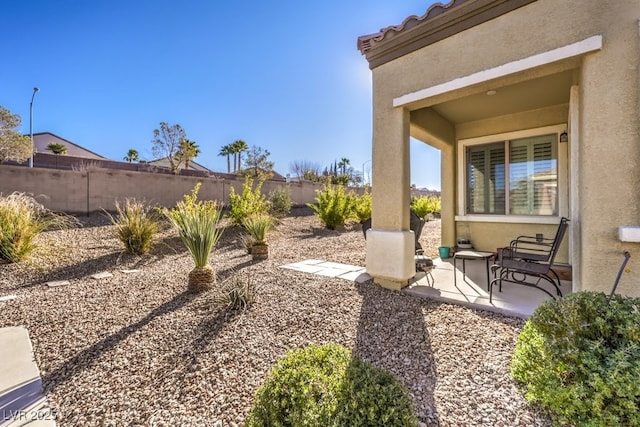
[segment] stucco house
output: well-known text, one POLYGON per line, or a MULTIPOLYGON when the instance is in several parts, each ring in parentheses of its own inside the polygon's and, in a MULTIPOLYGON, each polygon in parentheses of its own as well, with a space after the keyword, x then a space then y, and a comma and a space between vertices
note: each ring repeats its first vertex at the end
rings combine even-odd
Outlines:
POLYGON ((373 222, 367 238, 366 270, 383 286, 398 290, 415 274, 412 233, 409 229, 410 165, 410 136, 438 149, 441 155, 442 213, 442 245, 454 246, 458 238, 471 239, 477 250, 494 251, 519 235, 542 233, 553 236, 561 216, 571 218, 569 233, 560 252, 560 261, 572 266, 572 290, 610 291, 625 250, 632 254, 631 273, 624 275, 617 292, 640 297, 638 274, 634 274, 633 259, 640 257, 639 244, 619 235, 620 227, 640 225, 640 0, 452 0, 447 5, 435 4, 423 15, 409 17, 401 24, 358 38, 358 47, 369 63, 373 82, 373 222))

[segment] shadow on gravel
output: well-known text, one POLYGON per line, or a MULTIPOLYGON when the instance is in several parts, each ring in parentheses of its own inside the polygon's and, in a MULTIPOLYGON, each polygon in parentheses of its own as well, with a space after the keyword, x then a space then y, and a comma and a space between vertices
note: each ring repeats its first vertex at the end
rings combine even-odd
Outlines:
POLYGON ((77 375, 91 367, 96 363, 107 353, 121 342, 157 318, 178 310, 192 301, 197 295, 186 291, 177 295, 173 298, 150 312, 143 318, 137 322, 122 328, 118 331, 108 336, 67 360, 63 365, 55 369, 43 376, 43 382, 46 394, 52 391, 58 387, 73 379, 77 375))
POLYGON ((421 302, 403 294, 384 289, 370 281, 360 284, 356 284, 356 288, 363 298, 354 352, 364 360, 393 374, 406 386, 413 397, 416 413, 420 421, 429 426, 440 426, 439 420, 433 395, 436 383, 436 368, 429 335, 424 319, 421 302), (390 304, 393 299, 401 300, 390 304), (401 312, 397 307, 402 307, 401 312))

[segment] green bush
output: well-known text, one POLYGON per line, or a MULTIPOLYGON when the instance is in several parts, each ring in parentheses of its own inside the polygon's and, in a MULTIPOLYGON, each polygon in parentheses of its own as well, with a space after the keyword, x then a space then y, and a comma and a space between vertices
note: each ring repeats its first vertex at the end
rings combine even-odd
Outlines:
POLYGON ((616 295, 609 303, 607 296, 601 293, 580 292, 555 300, 547 301, 541 305, 527 322, 519 337, 511 366, 512 376, 526 386, 526 398, 551 410, 556 423, 580 426, 640 426, 640 298, 631 298, 616 295))
POLYGON ((292 208, 291 191, 289 187, 278 187, 273 190, 269 193, 270 209, 271 214, 277 218, 283 218, 287 216, 290 212, 292 208))
POLYGON ((356 197, 354 204, 354 214, 360 223, 362 223, 368 219, 370 219, 372 214, 372 196, 367 190, 361 195, 356 197))
POLYGON ((143 254, 148 252, 152 246, 153 240, 160 228, 160 220, 155 210, 147 206, 142 202, 131 199, 126 199, 122 207, 118 201, 114 202, 117 213, 116 218, 107 212, 106 215, 115 227, 115 233, 117 237, 123 244, 126 252, 134 254, 143 254))
POLYGON ((28 257, 37 247, 36 238, 43 231, 54 228, 66 228, 79 224, 75 218, 65 215, 56 214, 48 210, 28 194, 15 192, 7 196, 0 196, 0 260, 8 262, 18 262, 28 257))
POLYGON ((333 230, 340 226, 343 226, 347 220, 353 216, 353 210, 355 198, 352 193, 346 194, 344 186, 334 186, 328 183, 323 190, 316 190, 316 204, 306 204, 315 211, 316 215, 328 229, 333 230))
POLYGON ((246 176, 243 185, 242 194, 237 194, 232 186, 229 197, 230 201, 230 210, 227 215, 235 225, 242 225, 243 220, 247 217, 253 214, 265 214, 269 212, 270 204, 265 196, 261 193, 263 181, 259 181, 253 189, 254 180, 250 176, 246 176))
POLYGON ((441 201, 440 197, 436 196, 421 196, 419 197, 414 197, 411 202, 411 208, 418 216, 422 218, 426 217, 429 213, 440 213, 441 209, 441 201))
POLYGON ((277 363, 266 381, 256 393, 255 403, 246 421, 246 427, 279 426, 337 427, 348 426, 416 426, 417 422, 407 390, 391 375, 353 356, 349 350, 339 345, 330 344, 326 345, 312 345, 304 349, 291 351, 277 363))

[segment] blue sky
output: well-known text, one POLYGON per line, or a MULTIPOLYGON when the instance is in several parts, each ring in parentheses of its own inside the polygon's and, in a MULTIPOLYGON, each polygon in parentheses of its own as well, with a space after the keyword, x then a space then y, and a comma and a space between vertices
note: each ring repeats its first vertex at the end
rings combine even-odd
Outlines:
MULTIPOLYGON (((433 0, 327 0, 323 2, 276 0, 266 2, 190 0, 179 1, 157 0, 57 0, 8 0, 3 2, 0 29, 5 48, 0 69, 0 104, 23 117, 22 132, 29 133, 29 104, 34 85, 41 88, 34 101, 33 132, 49 131, 107 157, 120 161, 130 147, 138 150, 142 158, 150 161, 153 130, 163 121, 182 124, 188 138, 197 142, 202 152, 196 161, 216 171, 226 171, 226 160, 217 155, 221 147, 238 139, 269 150, 277 171, 286 174, 292 161, 305 160, 327 165, 346 156, 356 170, 371 169, 371 76, 367 61, 356 48, 357 36, 378 32, 383 27, 400 24, 407 16, 424 14, 433 0)), ((440 153, 423 144, 412 141, 412 184, 440 190, 440 153)))

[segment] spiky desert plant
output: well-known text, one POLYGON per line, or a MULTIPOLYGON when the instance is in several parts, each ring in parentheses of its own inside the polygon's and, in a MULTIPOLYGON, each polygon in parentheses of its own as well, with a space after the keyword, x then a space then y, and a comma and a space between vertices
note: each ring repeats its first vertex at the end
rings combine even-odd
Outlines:
POLYGON ((114 216, 105 211, 106 215, 115 227, 115 233, 118 239, 123 243, 126 252, 140 255, 148 252, 151 248, 155 236, 160 228, 160 223, 157 211, 146 205, 142 202, 134 199, 126 199, 122 205, 116 200, 115 205, 117 215, 114 216))
POLYGON ((254 214, 245 218, 242 224, 252 238, 251 251, 254 260, 263 260, 268 258, 268 246, 266 242, 266 237, 268 233, 273 227, 275 224, 275 219, 269 215, 265 214, 254 214))
POLYGON ((190 195, 185 195, 183 200, 179 201, 173 209, 162 209, 163 213, 178 232, 181 239, 192 256, 196 267, 189 274, 189 291, 198 292, 209 289, 215 278, 215 272, 208 262, 210 255, 221 236, 223 230, 218 228, 221 216, 221 210, 217 202, 197 200, 197 196, 200 186, 198 182, 190 195))
POLYGON ((71 216, 55 213, 47 209, 28 194, 16 192, 6 196, 0 195, 0 260, 11 262, 18 262, 26 258, 37 248, 36 237, 45 230, 56 228, 68 228, 78 224, 77 220, 71 216))
POLYGON ((273 227, 275 225, 275 221, 272 216, 265 214, 252 214, 243 220, 242 225, 252 237, 254 241, 254 245, 262 245, 266 244, 266 237, 268 233, 273 227))

